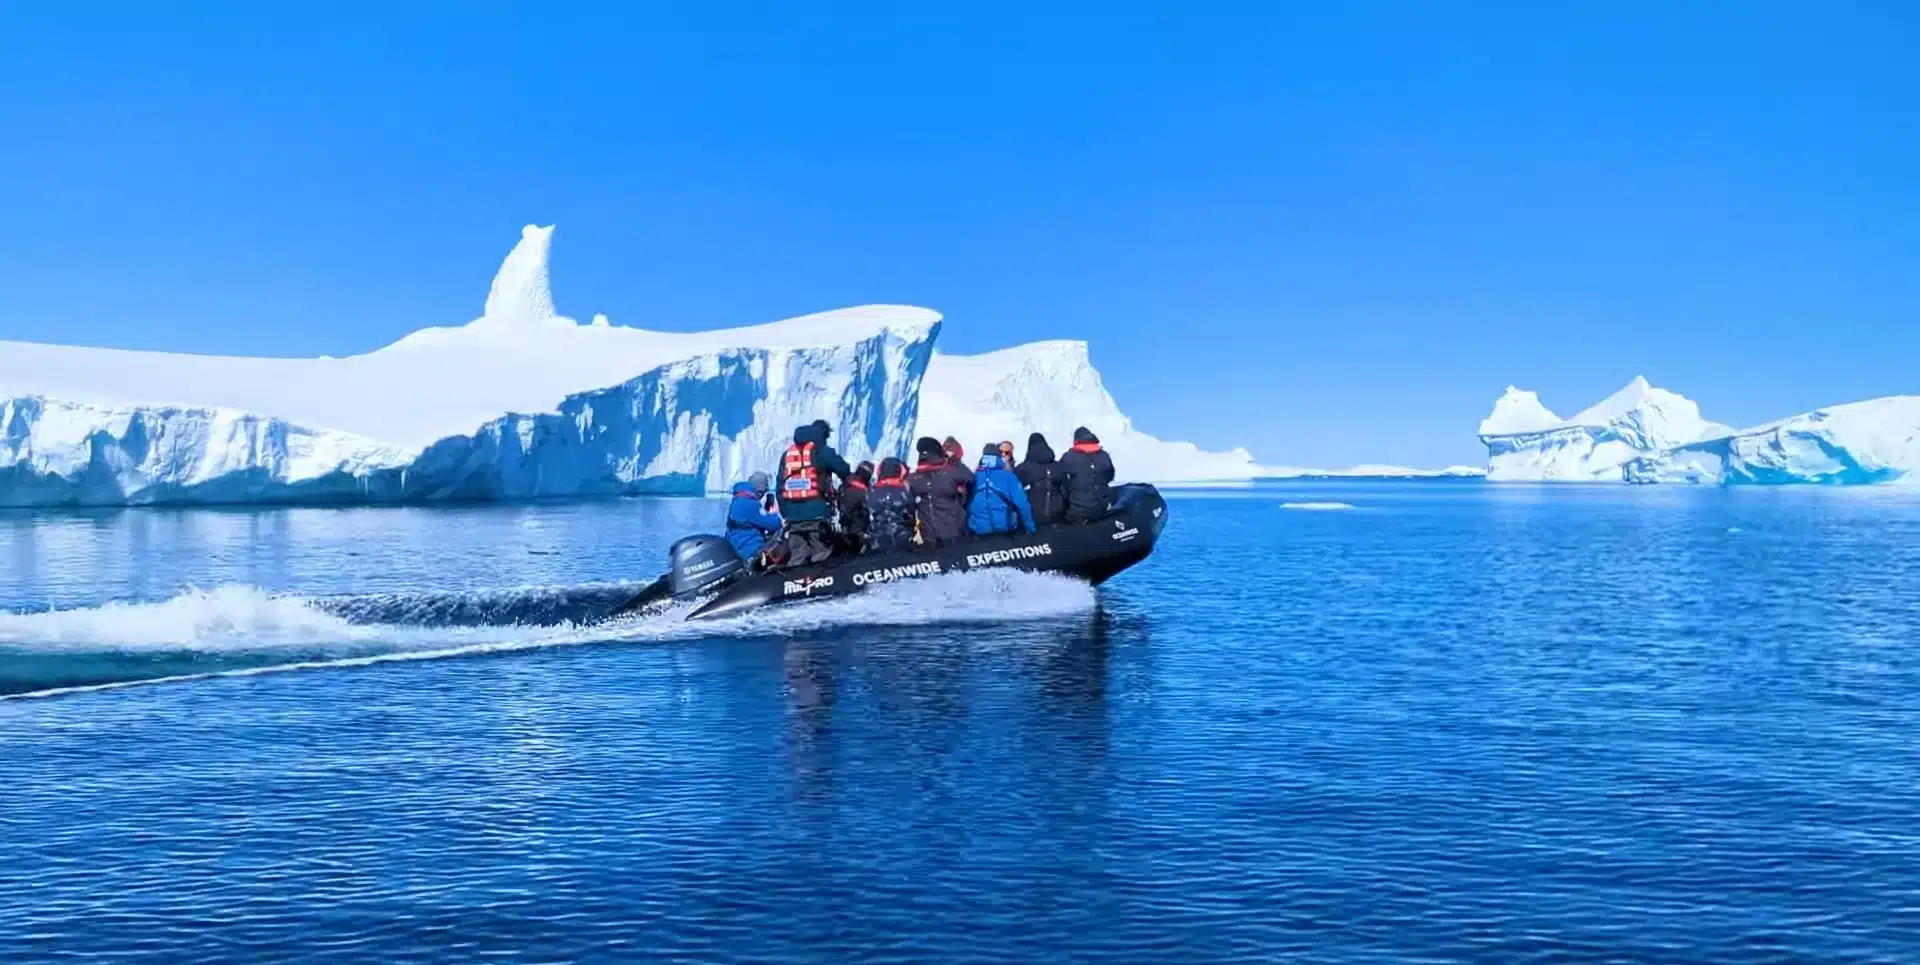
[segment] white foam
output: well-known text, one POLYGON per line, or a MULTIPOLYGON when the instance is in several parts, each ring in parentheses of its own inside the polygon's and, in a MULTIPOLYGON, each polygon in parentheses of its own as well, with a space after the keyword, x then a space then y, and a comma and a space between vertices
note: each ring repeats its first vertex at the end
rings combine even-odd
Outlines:
POLYGON ((1083 582, 1056 574, 986 569, 883 584, 861 594, 811 604, 763 608, 730 620, 707 624, 729 634, 783 633, 837 625, 860 626, 908 626, 941 623, 998 622, 1045 618, 1091 611, 1096 602, 1096 589, 1083 582))
POLYGON ((0 613, 0 645, 38 649, 258 651, 300 645, 302 656, 331 644, 350 651, 342 656, 195 674, 110 682, 0 696, 0 701, 111 690, 143 685, 463 657, 593 643, 650 642, 697 638, 778 635, 837 627, 883 627, 1027 620, 1092 612, 1097 592, 1087 584, 1063 576, 1004 570, 983 570, 887 584, 850 597, 760 610, 729 619, 688 623, 685 618, 697 603, 678 603, 651 615, 594 625, 438 627, 351 623, 317 610, 301 597, 275 596, 252 586, 196 590, 156 604, 111 603, 100 607, 33 613, 0 613), (393 648, 385 652, 365 653, 369 645, 393 648))
POLYGON ((254 587, 229 586, 206 590, 196 589, 158 603, 109 603, 99 607, 29 613, 0 613, 0 643, 54 649, 101 646, 125 650, 189 648, 219 650, 270 643, 308 643, 357 639, 366 630, 314 609, 297 597, 274 596, 254 587))
POLYGON ((1354 505, 1348 503, 1333 501, 1305 501, 1301 502, 1285 502, 1281 504, 1281 509, 1303 511, 1341 511, 1357 509, 1354 505))

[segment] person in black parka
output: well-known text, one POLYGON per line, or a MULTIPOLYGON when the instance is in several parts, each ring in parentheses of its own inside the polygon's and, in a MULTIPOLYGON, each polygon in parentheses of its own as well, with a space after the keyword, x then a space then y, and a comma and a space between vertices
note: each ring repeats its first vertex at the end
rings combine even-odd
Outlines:
POLYGON ((1085 522, 1099 517, 1109 510, 1112 499, 1112 482, 1116 473, 1110 456, 1102 449, 1098 438, 1086 427, 1078 427, 1074 433, 1074 443, 1068 452, 1060 458, 1059 465, 1067 477, 1065 522, 1085 522))
POLYGON ((1043 434, 1036 432, 1030 435, 1026 452, 1026 460, 1018 465, 1015 471, 1028 496, 1037 525, 1042 526, 1063 522, 1066 512, 1066 474, 1057 461, 1054 453, 1043 434))
POLYGON ((909 488, 915 499, 915 509, 921 543, 926 547, 939 548, 955 545, 967 537, 968 504, 974 480, 973 473, 947 456, 939 441, 924 436, 915 444, 919 462, 909 479, 909 488))
POLYGON ((888 553, 912 549, 915 530, 914 499, 907 487, 908 482, 906 468, 899 459, 889 457, 882 460, 867 496, 866 505, 869 521, 865 550, 869 553, 888 553))
POLYGON ((874 471, 873 463, 863 461, 856 467, 844 486, 837 492, 838 511, 841 540, 849 553, 857 553, 861 551, 869 531, 869 493, 874 471))

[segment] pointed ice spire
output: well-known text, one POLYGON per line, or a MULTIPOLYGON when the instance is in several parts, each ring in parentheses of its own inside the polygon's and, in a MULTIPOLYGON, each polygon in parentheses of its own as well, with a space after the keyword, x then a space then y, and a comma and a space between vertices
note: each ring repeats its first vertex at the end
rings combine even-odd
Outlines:
POLYGON ((1643 375, 1636 375, 1630 382, 1603 400, 1587 408, 1568 420, 1570 424, 1597 426, 1604 425, 1642 405, 1654 390, 1643 375))
POLYGON ((550 290, 549 273, 549 253, 553 226, 542 227, 530 224, 523 228, 521 240, 507 256, 493 281, 481 321, 502 325, 548 321, 557 317, 550 290))

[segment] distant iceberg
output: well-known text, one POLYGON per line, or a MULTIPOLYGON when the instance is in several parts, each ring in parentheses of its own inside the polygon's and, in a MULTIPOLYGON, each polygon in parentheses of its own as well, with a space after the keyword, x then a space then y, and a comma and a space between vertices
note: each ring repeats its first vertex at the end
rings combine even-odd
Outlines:
POLYGON ((1541 404, 1534 393, 1509 386, 1480 427, 1480 438, 1490 451, 1487 479, 1494 481, 1622 481, 1626 464, 1649 453, 1726 434, 1730 428, 1702 419, 1698 406, 1684 396, 1651 386, 1643 377, 1637 377, 1613 395, 1569 419, 1561 419, 1541 404))
POLYGON ((1920 396, 1893 396, 1834 406, 1688 445, 1658 451, 1634 460, 1625 467, 1625 478, 1631 482, 1681 482, 1735 484, 1780 484, 1803 483, 1851 485, 1920 482, 1920 396))
POLYGON ((1683 396, 1654 387, 1638 376, 1620 391, 1570 419, 1562 420, 1540 404, 1536 394, 1509 387, 1480 426, 1480 438, 1489 450, 1488 479, 1495 481, 1539 481, 1748 484, 1871 484, 1920 479, 1920 396, 1894 396, 1827 408, 1741 431, 1703 418, 1697 405, 1683 396))
POLYGON ((1429 469, 1377 464, 1364 464, 1342 469, 1319 469, 1292 467, 1267 467, 1262 470, 1262 478, 1287 479, 1355 479, 1378 480, 1409 479, 1477 479, 1486 476, 1486 469, 1475 466, 1455 465, 1437 469, 1429 469))
POLYGON ((556 312, 550 286, 551 227, 529 226, 495 275, 482 315, 466 325, 423 329, 363 356, 307 359, 206 356, 0 341, 0 506, 437 501, 720 491, 736 478, 773 466, 797 424, 824 418, 836 427, 835 445, 852 461, 908 454, 915 434, 958 435, 972 445, 1046 431, 1060 444, 1077 424, 1095 428, 1131 478, 1243 480, 1260 474, 1246 451, 1210 452, 1139 433, 1108 396, 1082 342, 1045 342, 973 357, 935 355, 941 315, 913 306, 865 305, 750 327, 691 333, 657 332, 611 325, 603 315, 584 325, 556 312))

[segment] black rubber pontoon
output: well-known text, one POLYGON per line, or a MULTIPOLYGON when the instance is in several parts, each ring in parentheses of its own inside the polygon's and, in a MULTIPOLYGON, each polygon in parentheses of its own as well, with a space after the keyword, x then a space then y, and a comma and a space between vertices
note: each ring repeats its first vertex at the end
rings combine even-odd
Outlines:
POLYGON ((716 536, 693 536, 676 543, 670 555, 674 568, 614 612, 618 614, 641 610, 670 599, 699 597, 718 589, 718 593, 687 616, 689 620, 717 618, 767 606, 851 595, 883 583, 947 573, 993 568, 1062 573, 1098 585, 1149 556, 1166 522, 1166 504, 1155 488, 1142 483, 1116 487, 1114 505, 1107 515, 1090 522, 1046 527, 1035 533, 976 537, 952 548, 836 557, 823 563, 744 575, 744 567, 729 564, 730 547, 716 536))

